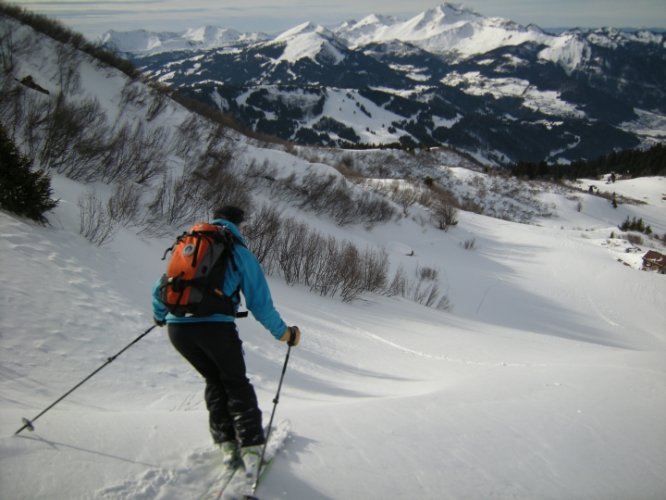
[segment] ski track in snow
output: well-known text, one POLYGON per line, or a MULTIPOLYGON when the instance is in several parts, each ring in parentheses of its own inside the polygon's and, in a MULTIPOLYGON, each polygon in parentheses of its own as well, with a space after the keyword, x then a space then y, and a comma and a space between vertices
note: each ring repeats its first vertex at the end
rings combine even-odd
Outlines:
MULTIPOLYGON (((103 488, 96 492, 95 498, 114 500, 157 500, 214 499, 218 497, 219 489, 218 478, 222 470, 220 451, 212 445, 204 449, 198 449, 188 454, 182 464, 171 468, 167 467, 152 467, 135 477, 127 479, 119 484, 103 488)), ((289 437, 291 425, 286 419, 276 424, 270 435, 265 457, 268 462, 275 456, 289 437)))
POLYGON ((200 498, 206 492, 206 485, 212 483, 217 475, 219 451, 212 449, 194 451, 187 456, 183 465, 173 468, 151 468, 134 478, 129 479, 120 484, 99 490, 96 494, 96 498, 119 500, 147 500, 171 498, 176 499, 200 498))
POLYGON ((550 365, 544 364, 505 362, 487 362, 456 358, 444 355, 435 355, 415 350, 385 339, 378 335, 368 331, 350 325, 355 331, 367 337, 391 347, 395 349, 418 357, 440 361, 473 366, 498 367, 544 367, 550 365))
POLYGON ((348 329, 368 338, 399 351, 421 358, 471 366, 490 367, 539 367, 552 366, 547 364, 507 362, 489 362, 458 358, 445 355, 435 354, 431 354, 410 348, 387 339, 379 335, 363 329, 351 323, 340 318, 335 318, 339 323, 345 325, 348 329))

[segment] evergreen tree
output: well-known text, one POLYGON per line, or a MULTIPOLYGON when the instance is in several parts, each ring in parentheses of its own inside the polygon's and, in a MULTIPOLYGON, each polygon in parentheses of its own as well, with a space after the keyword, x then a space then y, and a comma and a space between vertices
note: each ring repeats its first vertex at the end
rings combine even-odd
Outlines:
POLYGON ((629 150, 613 152, 592 160, 577 160, 566 166, 555 164, 549 164, 544 161, 538 162, 519 162, 508 167, 515 176, 526 176, 531 179, 558 179, 564 176, 569 179, 585 178, 592 178, 612 172, 625 176, 632 177, 666 175, 666 147, 662 144, 657 144, 647 150, 629 150))
POLYGON ((31 219, 43 224, 48 222, 44 214, 57 206, 58 201, 51 198, 52 191, 50 183, 52 179, 42 170, 31 171, 32 161, 20 154, 15 145, 2 126, 0 126, 0 208, 31 219))

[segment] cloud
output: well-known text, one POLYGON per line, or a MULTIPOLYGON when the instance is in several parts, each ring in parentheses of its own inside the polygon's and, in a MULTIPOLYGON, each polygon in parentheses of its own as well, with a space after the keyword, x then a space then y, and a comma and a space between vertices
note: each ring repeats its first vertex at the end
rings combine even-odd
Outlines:
MULTIPOLYGON (((402 0, 338 0, 334 2, 327 0, 228 0, 222 2, 218 0, 104 0, 97 2, 86 0, 26 0, 15 2, 37 12, 58 18, 86 36, 97 36, 110 29, 122 30, 143 28, 158 31, 180 31, 193 27, 209 24, 233 28, 243 31, 262 31, 268 33, 276 33, 292 27, 305 20, 328 25, 351 19, 359 19, 371 13, 394 15, 405 19, 437 5, 439 0, 413 0, 408 5, 402 0)), ((597 26, 640 27, 666 27, 666 11, 663 7, 664 0, 585 0, 502 0, 464 0, 464 4, 483 15, 501 17, 525 24, 533 23, 543 27, 593 27, 597 26)))

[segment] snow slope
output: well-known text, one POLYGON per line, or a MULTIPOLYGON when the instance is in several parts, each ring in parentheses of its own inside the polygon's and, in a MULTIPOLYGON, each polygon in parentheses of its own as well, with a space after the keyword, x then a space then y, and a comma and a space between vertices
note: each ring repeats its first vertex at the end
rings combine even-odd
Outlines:
MULTIPOLYGON (((302 327, 303 343, 293 351, 276 419, 290 419, 293 435, 258 490, 262 499, 367 498, 662 498, 666 489, 666 387, 665 326, 666 279, 621 265, 593 235, 611 232, 606 222, 594 224, 564 198, 558 198, 557 219, 544 220, 542 226, 522 225, 461 212, 459 226, 445 233, 409 220, 372 229, 350 228, 348 238, 384 246, 393 261, 436 266, 454 307, 450 314, 426 308, 403 299, 368 296, 349 305, 270 279, 276 302, 286 321, 302 327), (475 250, 463 250, 461 242, 475 237, 475 250)), ((0 389, 0 481, 3 498, 58 499, 98 498, 167 499, 199 498, 214 479, 217 456, 207 433, 201 381, 171 347, 163 330, 155 330, 36 422, 36 432, 13 436, 23 417, 31 418, 150 326, 149 289, 162 267, 160 257, 169 240, 144 240, 123 229, 107 247, 92 247, 79 235, 76 200, 84 188, 58 176, 53 183, 60 202, 49 227, 39 227, 0 212, 0 265, 5 272, 0 275, 0 328, 2 339, 0 389)), ((286 350, 251 319, 240 322, 249 369, 267 419, 286 350)), ((329 224, 300 214, 323 231, 329 224)), ((666 188, 665 179, 651 179, 653 184, 666 188)), ((629 206, 637 215, 647 206, 629 206)))

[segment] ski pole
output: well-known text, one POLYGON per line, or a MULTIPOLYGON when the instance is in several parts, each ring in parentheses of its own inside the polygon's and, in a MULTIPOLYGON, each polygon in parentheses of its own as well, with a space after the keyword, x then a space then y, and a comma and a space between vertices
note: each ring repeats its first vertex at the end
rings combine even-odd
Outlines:
POLYGON ((285 359, 275 398, 273 400, 274 403, 269 423, 266 439, 263 447, 255 481, 252 486, 252 494, 256 491, 258 484, 261 471, 270 435, 272 429, 272 425, 276 410, 284 377, 285 375, 292 345, 291 340, 288 344, 288 348, 285 359))
POLYGON ((96 374, 106 366, 116 359, 118 356, 140 340, 156 327, 158 325, 153 325, 120 351, 114 355, 108 358, 106 362, 55 401, 41 412, 30 420, 23 418, 24 425, 13 434, 17 435, 27 428, 31 431, 34 431, 33 422, 43 415, 73 392, 96 374))

